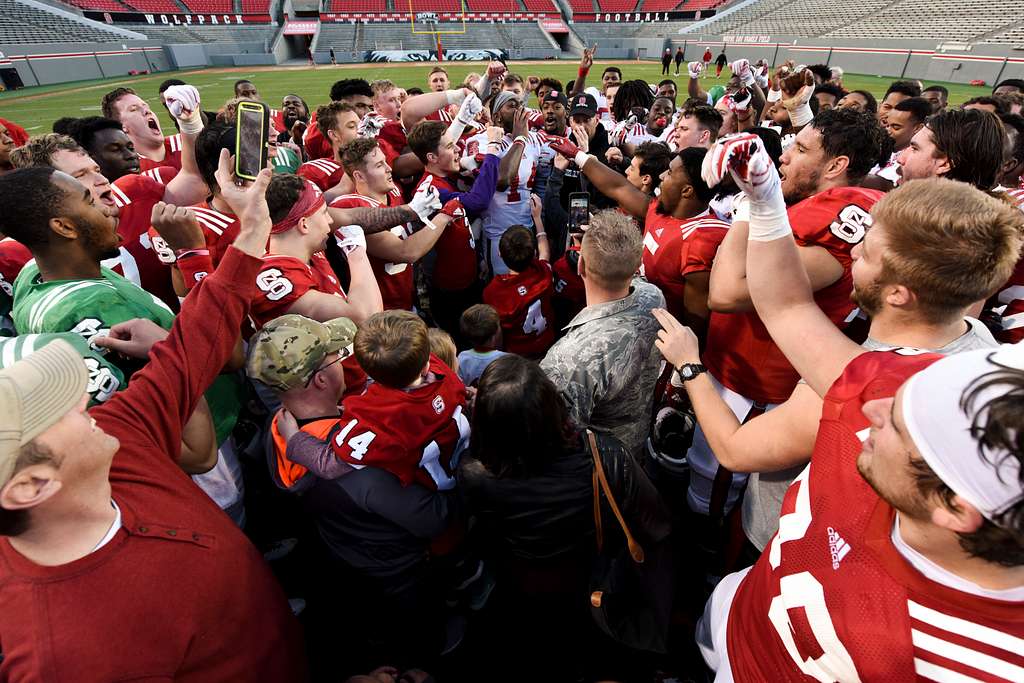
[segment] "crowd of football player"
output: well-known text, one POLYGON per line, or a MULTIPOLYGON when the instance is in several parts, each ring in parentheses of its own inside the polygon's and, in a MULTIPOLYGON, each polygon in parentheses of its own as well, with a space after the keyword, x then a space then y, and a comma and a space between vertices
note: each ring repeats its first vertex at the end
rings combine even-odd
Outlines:
POLYGON ((517 76, 497 61, 459 85, 440 66, 424 67, 424 89, 348 77, 324 93, 289 94, 270 111, 269 168, 253 182, 234 175, 235 111, 240 100, 260 100, 256 82, 244 80, 216 112, 184 81, 165 81, 158 94, 180 131, 167 137, 142 93, 120 87, 102 97, 102 116, 60 119, 38 136, 0 119, 0 369, 59 339, 73 344, 89 370, 89 405, 99 407, 126 391, 120 410, 132 412, 134 386, 174 393, 167 362, 191 382, 203 364, 228 358, 182 423, 138 409, 140 422, 171 438, 172 473, 148 478, 113 457, 112 486, 167 488, 174 496, 162 512, 133 511, 149 525, 110 531, 148 537, 162 560, 96 573, 83 551, 72 574, 10 560, 48 518, 12 493, 17 473, 0 494, 0 677, 4 680, 276 680, 429 681, 485 681, 670 680, 805 680, 1024 680, 1024 350, 1005 346, 1024 338, 1024 116, 1024 80, 1010 79, 959 107, 948 107, 945 87, 894 81, 882 98, 843 87, 841 68, 733 60, 728 85, 705 88, 710 51, 684 77, 650 84, 612 66, 599 73, 586 50, 575 81, 517 76), (946 455, 956 420, 918 421, 904 380, 959 361, 973 395, 913 394, 933 414, 965 413, 977 448, 946 455), (265 254, 252 266, 231 246, 263 212, 270 215, 265 254), (997 471, 1010 491, 1001 496, 943 463, 954 456, 997 471), (72 597, 100 590, 107 615, 39 591, 60 581, 72 597), (640 585, 615 585, 601 556, 640 585), (216 554, 175 548, 233 547, 231 565, 216 554), (107 634, 107 619, 129 623, 123 640, 107 634), (191 526, 175 523, 174 500, 189 510, 191 526), (625 537, 647 557, 631 567, 625 537))

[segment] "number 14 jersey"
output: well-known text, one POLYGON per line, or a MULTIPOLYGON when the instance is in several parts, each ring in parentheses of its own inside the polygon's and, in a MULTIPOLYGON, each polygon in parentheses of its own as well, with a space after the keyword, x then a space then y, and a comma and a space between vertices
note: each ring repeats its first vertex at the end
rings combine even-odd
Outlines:
POLYGON ((957 590, 927 578, 904 559, 891 540, 895 513, 858 473, 856 463, 869 427, 861 407, 870 400, 891 397, 905 380, 942 356, 897 350, 867 352, 852 361, 825 397, 818 435, 809 467, 794 482, 785 495, 778 532, 737 589, 727 620, 728 658, 735 681, 958 681, 1024 681, 1024 602, 994 599, 957 590))

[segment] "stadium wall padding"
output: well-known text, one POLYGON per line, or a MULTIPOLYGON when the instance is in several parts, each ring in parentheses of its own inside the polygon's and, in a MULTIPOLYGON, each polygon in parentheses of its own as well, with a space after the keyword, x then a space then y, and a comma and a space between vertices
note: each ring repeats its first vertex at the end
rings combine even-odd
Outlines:
POLYGON ((126 41, 122 43, 67 43, 0 46, 4 61, 8 60, 17 71, 25 86, 42 85, 119 76, 127 76, 130 72, 161 71, 170 69, 171 65, 163 47, 155 41, 126 41))

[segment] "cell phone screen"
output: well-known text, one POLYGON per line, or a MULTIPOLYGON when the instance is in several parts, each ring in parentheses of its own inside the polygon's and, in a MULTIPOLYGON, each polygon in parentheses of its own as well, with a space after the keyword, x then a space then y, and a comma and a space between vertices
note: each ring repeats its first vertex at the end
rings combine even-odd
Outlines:
POLYGON ((257 176, 262 168, 263 152, 265 141, 263 137, 264 126, 263 121, 263 111, 254 109, 240 108, 238 115, 239 130, 238 145, 236 152, 236 164, 239 175, 251 177, 257 176))
POLYGON ((585 195, 581 196, 574 195, 570 197, 569 218, 569 231, 574 233, 582 231, 580 226, 587 224, 589 220, 589 196, 585 195))

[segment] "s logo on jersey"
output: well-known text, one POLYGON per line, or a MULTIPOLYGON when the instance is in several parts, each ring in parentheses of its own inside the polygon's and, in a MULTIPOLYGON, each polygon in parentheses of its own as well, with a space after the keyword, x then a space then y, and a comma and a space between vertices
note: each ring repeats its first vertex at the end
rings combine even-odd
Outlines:
POLYGON ((443 413, 445 409, 445 402, 442 396, 436 395, 432 401, 432 406, 438 416, 443 413))

